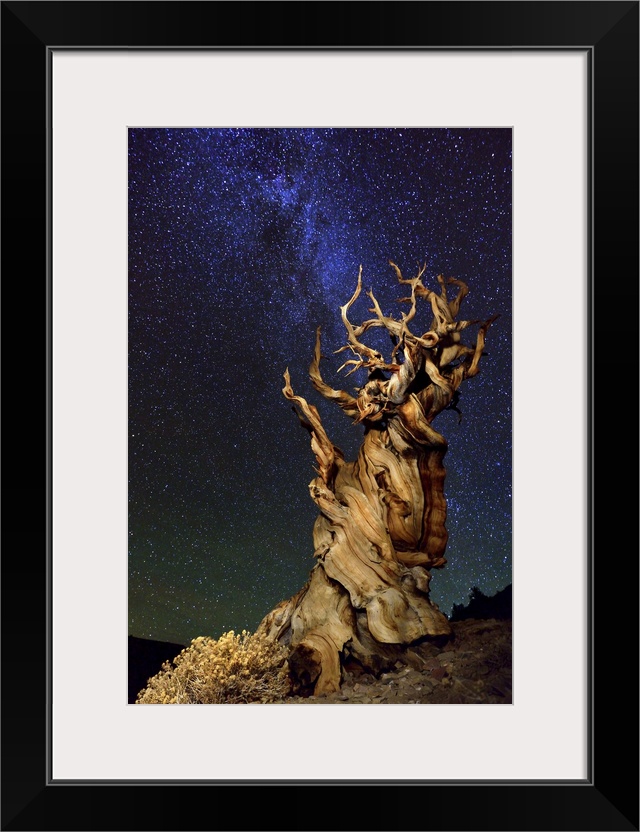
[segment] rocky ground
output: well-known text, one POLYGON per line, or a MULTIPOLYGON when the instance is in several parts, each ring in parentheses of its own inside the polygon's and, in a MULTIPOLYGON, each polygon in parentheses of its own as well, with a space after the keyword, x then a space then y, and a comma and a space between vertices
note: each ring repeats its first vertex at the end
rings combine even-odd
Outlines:
POLYGON ((453 635, 445 644, 439 645, 426 641, 413 647, 405 653, 405 662, 397 662, 394 670, 382 674, 377 678, 367 673, 347 671, 340 692, 326 696, 290 697, 284 700, 287 704, 301 703, 340 704, 512 704, 512 620, 489 619, 485 620, 469 619, 452 623, 453 635))

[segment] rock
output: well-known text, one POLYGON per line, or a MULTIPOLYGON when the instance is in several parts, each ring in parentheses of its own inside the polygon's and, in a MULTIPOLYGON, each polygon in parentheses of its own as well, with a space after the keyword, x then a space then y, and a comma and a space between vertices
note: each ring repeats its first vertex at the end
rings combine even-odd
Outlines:
POLYGON ((414 650, 408 649, 405 654, 405 658, 407 662, 410 666, 416 670, 420 671, 424 669, 425 663, 425 659, 418 653, 414 650))
POLYGON ((456 653, 452 651, 448 651, 440 653, 438 657, 441 663, 449 662, 457 657, 456 653))
POLYGON ((423 673, 418 671, 414 669, 408 669, 406 676, 406 680, 408 684, 414 684, 422 679, 423 673))

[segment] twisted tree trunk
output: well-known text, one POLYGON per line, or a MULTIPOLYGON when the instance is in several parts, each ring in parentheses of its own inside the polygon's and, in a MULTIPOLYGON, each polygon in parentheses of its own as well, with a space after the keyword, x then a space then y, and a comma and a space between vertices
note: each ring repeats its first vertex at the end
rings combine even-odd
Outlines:
POLYGON ((356 356, 342 365, 368 369, 368 378, 356 397, 325 384, 320 373, 320 329, 309 373, 315 388, 324 397, 337 403, 349 418, 364 425, 364 438, 356 461, 348 462, 327 436, 316 407, 294 394, 287 369, 283 393, 296 407, 301 423, 310 433, 312 449, 317 461, 317 475, 310 484, 310 493, 320 512, 313 530, 316 563, 305 586, 294 597, 281 603, 262 620, 258 630, 290 646, 289 664, 295 692, 330 693, 340 688, 341 666, 354 661, 375 674, 393 664, 407 645, 425 637, 447 637, 452 632, 448 620, 429 598, 430 569, 444 567, 447 542, 444 457, 447 449, 446 439, 432 427, 432 421, 444 408, 456 408, 457 390, 462 381, 477 374, 487 329, 495 318, 483 322, 455 320, 467 288, 461 281, 439 277, 440 295, 426 288, 422 282, 423 268, 414 279, 405 280, 397 266, 391 262, 400 283, 411 285, 410 310, 398 320, 383 314, 372 292, 368 292, 376 317, 354 327, 348 319, 348 311, 362 290, 361 268, 353 298, 340 309, 349 342, 343 347, 356 356), (359 339, 372 327, 385 327, 394 344, 390 362, 359 339), (428 301, 434 316, 429 330, 418 337, 411 332, 408 325, 415 317, 419 297, 428 301), (460 332, 475 322, 480 324, 474 347, 462 345, 460 332), (455 299, 448 301, 446 287, 452 284, 459 288, 455 299))

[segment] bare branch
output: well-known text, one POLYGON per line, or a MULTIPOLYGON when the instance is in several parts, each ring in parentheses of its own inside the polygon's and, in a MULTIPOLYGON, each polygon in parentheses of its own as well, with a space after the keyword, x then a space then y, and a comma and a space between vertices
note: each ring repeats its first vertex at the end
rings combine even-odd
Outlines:
POLYGON ((459 287, 459 291, 455 299, 448 303, 452 317, 455 318, 459 312, 462 301, 465 298, 469 291, 467 285, 463 282, 453 277, 449 277, 446 282, 459 287))
POLYGON ((479 362, 483 353, 486 333, 491 325, 500 315, 496 315, 491 318, 482 324, 478 332, 476 343, 471 362, 465 372, 465 378, 470 378, 476 375, 479 370, 479 362))
POLYGON ((297 406, 300 420, 304 427, 308 429, 311 435, 311 446, 318 464, 317 472, 328 488, 332 488, 339 467, 345 459, 342 453, 329 439, 322 424, 319 413, 316 407, 307 403, 303 397, 295 395, 291 386, 290 375, 287 367, 284 374, 285 385, 282 391, 286 398, 297 406))
POLYGON ((395 271, 397 276, 400 283, 409 285, 417 281, 421 281, 422 276, 426 270, 426 263, 419 269, 418 274, 415 278, 405 279, 402 276, 401 270, 399 268, 393 261, 389 260, 389 263, 395 271))
POLYGON ((403 279, 400 270, 394 262, 388 261, 396 272, 400 283, 412 286, 412 293, 410 297, 401 298, 399 302, 408 302, 412 304, 409 320, 415 315, 416 297, 426 298, 431 304, 434 317, 432 327, 440 337, 450 331, 458 331, 472 323, 478 323, 478 321, 461 322, 454 324, 454 320, 459 312, 462 301, 468 293, 468 287, 464 282, 453 277, 445 278, 441 273, 436 278, 441 290, 439 295, 423 285, 422 279, 426 266, 421 269, 416 277, 412 279, 403 279), (459 287, 458 295, 449 302, 446 285, 454 285, 459 287))
MULTIPOLYGON (((347 331, 348 342, 348 346, 354 353, 363 357, 362 366, 366 366, 368 362, 372 362, 376 365, 383 360, 383 356, 377 351, 372 349, 358 340, 355 330, 353 326, 348 319, 347 314, 350 308, 360 294, 362 286, 362 264, 359 269, 357 285, 356 289, 350 300, 345 305, 340 307, 342 320, 347 331)), ((336 351, 337 352, 343 351, 344 347, 336 351)))
POLYGON ((323 381, 320 371, 320 361, 322 357, 321 350, 321 330, 319 326, 316 331, 316 339, 313 359, 309 368, 309 375, 315 389, 328 400, 335 401, 348 416, 356 416, 358 412, 357 403, 355 398, 345 391, 341 390, 336 390, 323 381))

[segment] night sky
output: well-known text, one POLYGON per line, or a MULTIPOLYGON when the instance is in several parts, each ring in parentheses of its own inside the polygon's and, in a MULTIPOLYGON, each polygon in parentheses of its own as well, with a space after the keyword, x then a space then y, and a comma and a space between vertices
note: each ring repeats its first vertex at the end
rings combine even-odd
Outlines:
MULTIPOLYGON (((359 265, 363 266, 363 293, 351 310, 352 323, 372 317, 364 290, 372 288, 386 314, 400 315, 399 299, 407 294, 387 261, 394 260, 408 279, 426 262, 425 285, 436 290, 438 273, 467 281, 470 290, 458 319, 499 317, 489 331, 480 374, 460 386, 461 423, 453 410, 440 413, 433 425, 450 443, 445 459, 449 538, 444 569, 433 571, 431 599, 448 615, 454 604, 466 603, 473 585, 489 596, 511 583, 511 302, 511 129, 159 129, 135 128, 129 136, 129 635, 187 644, 200 634, 217 637, 227 630, 255 629, 264 615, 303 586, 314 564, 312 530, 317 510, 308 493, 315 463, 308 437, 282 393, 284 370, 289 367, 294 391, 318 407, 330 439, 353 459, 364 431, 313 390, 307 374, 318 326, 322 327, 323 378, 334 387, 353 391, 365 377, 335 372, 347 356, 332 353, 347 341, 339 310, 355 290, 359 265)), ((363 339, 389 356, 390 339, 376 329, 363 339)), ((431 314, 423 300, 413 331, 429 329, 431 314)))

